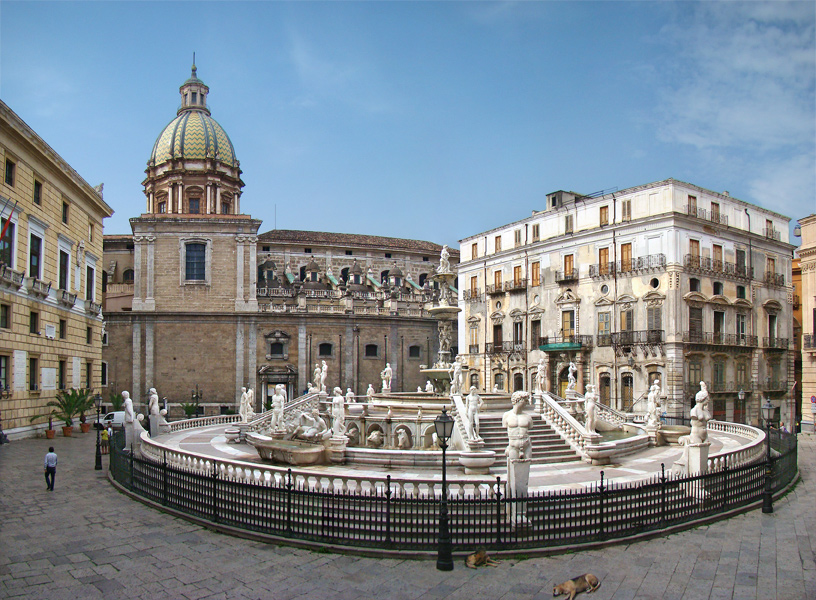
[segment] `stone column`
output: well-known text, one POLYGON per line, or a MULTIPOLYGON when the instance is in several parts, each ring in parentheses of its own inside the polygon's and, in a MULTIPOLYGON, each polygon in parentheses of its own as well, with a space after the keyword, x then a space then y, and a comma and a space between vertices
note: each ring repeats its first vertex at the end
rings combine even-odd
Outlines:
POLYGON ((211 184, 207 183, 209 184, 206 184, 206 214, 209 214, 208 215, 212 213, 211 198, 211 184))
POLYGON ((142 386, 141 377, 141 322, 134 322, 132 328, 132 355, 134 358, 132 362, 132 388, 130 391, 131 397, 134 402, 138 402, 140 398, 140 390, 142 386))
POLYGON ((221 188, 220 184, 215 184, 216 186, 216 208, 215 213, 217 214, 221 214, 221 188))
POLYGON ((178 208, 177 213, 182 215, 183 211, 183 203, 184 187, 182 182, 178 186, 178 208))

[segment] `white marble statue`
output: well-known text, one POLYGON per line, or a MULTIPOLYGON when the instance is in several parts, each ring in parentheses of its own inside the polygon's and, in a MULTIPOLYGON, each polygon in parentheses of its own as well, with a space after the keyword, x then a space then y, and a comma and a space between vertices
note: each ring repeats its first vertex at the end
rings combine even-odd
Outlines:
POLYGON ((300 423, 294 431, 292 437, 314 442, 319 442, 327 439, 331 436, 332 432, 327 426, 322 417, 320 417, 318 409, 314 408, 311 413, 305 412, 301 413, 300 418, 300 423))
POLYGON ((568 372, 568 382, 567 391, 574 391, 576 386, 576 380, 577 368, 574 362, 570 362, 568 372))
POLYGON ((434 387, 431 381, 427 379, 425 386, 425 392, 428 393, 434 393, 434 387))
POLYGON ((157 392, 155 388, 150 388, 148 393, 149 401, 149 415, 160 415, 159 398, 157 392))
POLYGON ((536 371, 536 393, 540 394, 544 392, 546 385, 546 365, 543 359, 540 359, 536 371))
POLYGON ((585 428, 588 433, 596 433, 595 427, 596 423, 597 401, 597 395, 595 392, 595 386, 592 384, 588 384, 586 393, 584 397, 585 428))
POLYGON ((272 398, 272 415, 269 426, 270 431, 281 431, 284 427, 283 417, 285 401, 285 397, 282 392, 282 386, 276 384, 272 398))
POLYGON ((450 255, 449 250, 447 245, 443 245, 440 255, 440 262, 439 266, 437 270, 438 273, 449 273, 451 272, 449 260, 450 255))
POLYGON ((129 447, 132 448, 133 456, 137 457, 141 457, 141 453, 142 433, 146 431, 142 424, 144 418, 144 414, 138 414, 131 425, 133 445, 129 447))
POLYGON ((124 400, 124 418, 125 440, 125 449, 129 450, 134 443, 133 436, 133 424, 136 419, 135 410, 134 412, 133 404, 128 391, 122 391, 122 396, 124 400))
POLYGON ((651 387, 647 396, 647 403, 646 426, 651 427, 658 427, 660 423, 659 418, 659 399, 660 389, 659 380, 655 380, 651 387))
POLYGON ((422 387, 420 386, 418 386, 417 389, 417 393, 422 393, 423 391, 422 387))
POLYGON ((313 375, 314 386, 319 393, 320 390, 320 383, 322 372, 321 368, 319 363, 316 363, 313 375))
POLYGON ((326 381, 327 380, 328 368, 327 364, 325 360, 322 361, 320 380, 320 390, 323 394, 327 392, 326 381))
POLYGON ((241 389, 241 394, 239 406, 239 414, 243 423, 247 423, 248 421, 247 413, 248 399, 247 388, 242 386, 241 389))
POLYGON ((346 392, 345 399, 347 403, 356 403, 356 400, 355 395, 350 387, 349 387, 346 392))
POLYGON ((335 387, 333 391, 332 408, 332 432, 334 436, 340 436, 345 434, 345 401, 341 387, 335 387))
POLYGON ((532 459, 532 448, 529 430, 532 425, 532 418, 523 412, 525 406, 529 401, 529 393, 524 391, 516 391, 511 395, 512 409, 504 413, 502 417, 502 425, 507 429, 508 445, 505 451, 508 461, 520 459, 532 459))
POLYGON ((492 389, 492 393, 496 394, 500 392, 499 391, 498 384, 494 384, 492 389))
POLYGON ((386 363, 385 369, 381 372, 382 386, 383 392, 390 391, 393 372, 390 363, 386 363))
POLYGON ((450 390, 451 395, 461 394, 464 382, 463 369, 462 371, 463 364, 461 355, 457 355, 454 361, 451 365, 448 371, 449 373, 451 383, 450 390))
POLYGON ((711 419, 711 415, 708 409, 709 396, 705 382, 700 381, 700 390, 695 397, 695 405, 691 410, 690 416, 691 418, 691 431, 688 437, 688 444, 700 444, 707 441, 708 434, 707 431, 707 422, 711 419))
POLYGON ((254 411, 255 403, 255 395, 254 391, 251 387, 247 387, 247 407, 246 412, 248 420, 252 420, 255 415, 255 409, 254 411))
POLYGON ((369 385, 366 392, 366 398, 367 402, 371 403, 374 397, 375 391, 372 384, 369 384, 369 385))
POLYGON ((479 434, 480 426, 479 414, 484 402, 478 394, 475 386, 471 386, 469 393, 466 397, 467 418, 470 425, 471 440, 477 440, 481 439, 479 434))

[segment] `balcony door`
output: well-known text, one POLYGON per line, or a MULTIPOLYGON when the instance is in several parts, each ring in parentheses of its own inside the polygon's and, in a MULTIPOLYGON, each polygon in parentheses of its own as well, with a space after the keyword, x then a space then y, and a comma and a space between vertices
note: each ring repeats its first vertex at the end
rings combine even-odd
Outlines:
POLYGON ((621 269, 624 273, 632 270, 632 247, 631 243, 621 244, 621 269))
POLYGON ((698 341, 702 338, 703 328, 703 313, 702 308, 694 307, 689 307, 689 332, 691 341, 698 341))
POLYGON ((599 251, 599 272, 601 275, 605 275, 609 274, 609 248, 600 248, 599 251))

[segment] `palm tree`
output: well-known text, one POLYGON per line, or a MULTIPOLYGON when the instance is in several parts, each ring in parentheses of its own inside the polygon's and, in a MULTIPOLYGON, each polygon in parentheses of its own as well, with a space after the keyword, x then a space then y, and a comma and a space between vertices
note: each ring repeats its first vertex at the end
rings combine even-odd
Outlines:
POLYGON ((88 390, 83 388, 77 389, 73 388, 69 390, 61 390, 57 392, 55 399, 47 402, 46 406, 51 408, 50 412, 43 414, 31 417, 31 421, 45 417, 52 417, 64 422, 66 427, 71 427, 76 416, 91 408, 93 404, 93 398, 88 390))

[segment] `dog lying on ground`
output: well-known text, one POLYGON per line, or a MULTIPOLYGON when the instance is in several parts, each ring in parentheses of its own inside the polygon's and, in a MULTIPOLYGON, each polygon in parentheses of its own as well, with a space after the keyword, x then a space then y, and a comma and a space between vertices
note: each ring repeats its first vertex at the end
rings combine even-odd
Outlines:
POLYGON ((600 587, 600 583, 597 577, 589 573, 576 577, 562 584, 555 586, 553 590, 553 596, 558 596, 564 594, 569 594, 569 600, 573 600, 578 593, 583 592, 591 593, 600 587))
POLYGON ((497 566, 501 561, 496 561, 490 558, 484 548, 480 548, 468 555, 465 559, 465 563, 466 567, 475 569, 480 566, 497 566))

